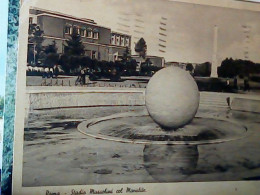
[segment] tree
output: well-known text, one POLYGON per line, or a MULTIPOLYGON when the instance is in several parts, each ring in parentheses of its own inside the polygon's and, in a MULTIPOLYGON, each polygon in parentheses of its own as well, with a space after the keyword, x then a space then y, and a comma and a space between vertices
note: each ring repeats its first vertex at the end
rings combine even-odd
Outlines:
POLYGON ((64 55, 61 55, 59 59, 59 63, 61 66, 63 70, 66 74, 69 74, 71 70, 70 64, 69 61, 69 57, 68 56, 63 54, 64 55))
POLYGON ((82 57, 81 58, 81 62, 79 63, 83 66, 81 67, 92 69, 93 68, 92 65, 92 59, 88 56, 84 56, 82 57))
POLYGON ((31 24, 29 25, 28 36, 29 34, 28 39, 29 44, 28 49, 28 53, 27 60, 29 64, 37 65, 39 62, 40 64, 39 60, 41 60, 40 57, 40 53, 43 51, 42 44, 44 40, 43 36, 44 34, 44 33, 37 24, 31 24))
POLYGON ((53 44, 48 45, 45 49, 45 53, 47 54, 52 53, 57 53, 56 41, 54 39, 52 43, 53 44))
POLYGON ((82 58, 84 57, 85 49, 84 51, 84 46, 82 42, 81 37, 78 33, 76 28, 74 28, 72 34, 68 40, 66 40, 64 47, 64 53, 61 57, 60 62, 62 67, 64 71, 68 74, 72 72, 78 72, 82 65, 82 58))
POLYGON ((136 43, 135 48, 135 50, 139 55, 141 57, 144 59, 146 58, 147 46, 146 41, 142 38, 136 43))
POLYGON ((207 77, 209 77, 211 74, 211 64, 210 62, 207 62, 200 64, 195 67, 194 72, 194 76, 207 77))
POLYGON ((131 60, 131 55, 130 51, 128 47, 126 47, 126 49, 124 53, 123 52, 122 61, 123 63, 127 62, 131 60))
POLYGON ((192 74, 194 69, 193 65, 190 63, 189 62, 186 66, 186 71, 188 71, 192 74))
POLYGON ((44 53, 45 51, 46 58, 45 56, 45 61, 44 65, 47 67, 52 67, 56 64, 58 63, 59 58, 59 54, 57 52, 56 42, 54 40, 53 43, 49 45, 46 47, 44 53))
POLYGON ((136 70, 137 64, 136 60, 132 59, 131 60, 127 62, 125 67, 126 73, 124 73, 130 76, 135 75, 136 75, 136 70))
POLYGON ((132 59, 130 49, 127 47, 121 58, 122 59, 120 63, 120 68, 119 68, 121 73, 125 75, 133 75, 136 70, 136 65, 137 67, 136 61, 132 59))
POLYGON ((220 67, 218 67, 218 76, 221 77, 228 78, 232 78, 236 76, 248 76, 251 74, 259 74, 260 72, 260 65, 248 60, 244 60, 238 59, 234 60, 231 58, 225 58, 227 59, 223 60, 220 67))
POLYGON ((64 48, 64 51, 66 55, 82 56, 85 53, 84 46, 82 42, 81 37, 78 33, 76 28, 74 28, 71 36, 69 39, 70 40, 66 40, 66 44, 64 48))

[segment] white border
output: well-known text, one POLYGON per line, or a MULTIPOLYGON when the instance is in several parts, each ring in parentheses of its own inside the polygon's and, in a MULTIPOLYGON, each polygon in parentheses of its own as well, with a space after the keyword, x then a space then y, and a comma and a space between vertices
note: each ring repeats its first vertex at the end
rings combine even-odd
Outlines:
MULTIPOLYGON (((183 195, 188 194, 197 195, 195 194, 204 195, 209 194, 213 195, 226 194, 228 195, 233 194, 242 194, 240 195, 248 194, 252 195, 256 194, 260 194, 259 182, 255 181, 245 182, 247 181, 225 182, 202 182, 176 183, 136 184, 124 184, 102 185, 94 185, 60 186, 36 187, 22 187, 22 177, 23 155, 23 147, 25 108, 26 82, 26 63, 28 35, 28 29, 29 7, 33 0, 27 0, 22 4, 20 14, 19 46, 17 74, 17 89, 16 102, 14 148, 13 180, 13 195, 27 195, 46 194, 46 190, 53 192, 60 192, 60 194, 71 194, 72 189, 78 190, 84 189, 89 195, 89 189, 93 188, 96 190, 101 190, 106 188, 114 190, 129 187, 135 188, 144 187, 147 191, 143 193, 137 193, 139 194, 148 195, 155 194, 153 195, 164 194, 179 194, 183 195)), ((254 11, 260 11, 260 5, 256 4, 245 4, 247 3, 224 0, 174 0, 179 2, 194 3, 198 4, 209 5, 254 11)), ((80 4, 80 0, 76 2, 80 4)), ((130 194, 136 194, 135 192, 130 194)))

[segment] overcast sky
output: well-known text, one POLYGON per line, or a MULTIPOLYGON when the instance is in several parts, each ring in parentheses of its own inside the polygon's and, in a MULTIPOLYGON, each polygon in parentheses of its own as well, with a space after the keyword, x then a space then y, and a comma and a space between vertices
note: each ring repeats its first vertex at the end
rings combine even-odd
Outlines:
POLYGON ((46 0, 42 1, 34 2, 34 6, 58 11, 80 17, 93 19, 99 24, 108 27, 116 31, 126 32, 132 35, 132 50, 137 39, 142 37, 146 40, 148 47, 148 54, 162 56, 168 61, 192 62, 197 63, 208 61, 212 61, 213 49, 214 26, 218 25, 218 62, 227 57, 239 58, 243 59, 247 50, 249 59, 256 62, 260 62, 260 16, 259 12, 209 6, 205 5, 197 5, 189 3, 171 2, 164 0, 143 1, 137 0, 75 0, 64 0, 62 4, 57 0, 46 0), (160 42, 159 39, 165 40, 166 42, 160 42), (159 50, 165 50, 165 53, 160 52, 159 50), (167 25, 160 25, 161 22, 167 25), (160 35, 159 33, 165 34, 165 36, 160 35), (160 26, 165 30, 160 30, 160 26))

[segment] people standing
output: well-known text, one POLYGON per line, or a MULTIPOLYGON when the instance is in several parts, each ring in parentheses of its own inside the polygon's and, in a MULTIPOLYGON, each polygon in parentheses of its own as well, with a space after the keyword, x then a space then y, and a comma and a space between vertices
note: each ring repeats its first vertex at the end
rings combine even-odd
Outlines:
POLYGON ((81 80, 81 84, 84 85, 85 85, 85 76, 86 72, 85 74, 85 68, 83 68, 83 70, 82 68, 80 72, 81 80))
POLYGON ((54 68, 50 68, 49 74, 52 79, 54 71, 53 69, 54 68))
POLYGON ((85 68, 85 84, 88 84, 90 80, 89 78, 89 74, 90 70, 87 68, 85 68))
POLYGON ((238 87, 237 77, 238 76, 234 77, 234 89, 236 89, 237 91, 238 87))
POLYGON ((59 69, 57 64, 55 64, 54 67, 54 77, 57 78, 59 74, 59 69))
POLYGON ((244 80, 244 91, 249 91, 250 90, 249 81, 248 77, 245 77, 244 80))
POLYGON ((43 78, 48 78, 49 68, 47 67, 44 68, 43 78))

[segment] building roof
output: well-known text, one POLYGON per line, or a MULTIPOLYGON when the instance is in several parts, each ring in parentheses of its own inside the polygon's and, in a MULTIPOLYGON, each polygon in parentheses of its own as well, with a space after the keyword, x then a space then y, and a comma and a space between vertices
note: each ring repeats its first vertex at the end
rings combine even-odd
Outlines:
POLYGON ((35 15, 49 14, 55 16, 62 17, 66 17, 68 19, 78 20, 83 22, 87 22, 93 24, 97 24, 93 19, 81 18, 80 18, 73 16, 58 12, 47 10, 39 8, 32 7, 29 9, 34 10, 38 13, 35 15))
POLYGON ((77 22, 87 24, 89 24, 93 26, 105 28, 111 30, 110 28, 99 25, 93 20, 92 19, 80 18, 65 14, 58 12, 51 11, 38 8, 35 8, 31 7, 30 10, 33 10, 37 12, 32 14, 39 16, 50 16, 52 17, 59 18, 63 19, 77 22))
MULTIPOLYGON (((158 56, 154 56, 148 55, 145 57, 150 58, 159 58, 164 59, 164 57, 158 56)), ((132 57, 141 57, 138 55, 132 55, 132 57)))
POLYGON ((182 64, 188 64, 185 62, 180 62, 174 61, 170 61, 165 63, 171 64, 175 63, 182 64))
POLYGON ((131 35, 124 33, 113 31, 111 31, 112 35, 113 33, 116 34, 126 36, 131 37, 131 35))
MULTIPOLYGON (((36 11, 35 15, 40 16, 51 16, 65 19, 69 20, 83 23, 88 24, 89 24, 100 27, 105 28, 111 30, 110 28, 99 25, 92 19, 82 18, 80 18, 73 16, 58 12, 54 11, 47 10, 39 8, 33 7, 31 7, 30 10, 32 10, 36 11)), ((130 37, 132 36, 127 34, 117 32, 115 31, 111 31, 111 33, 119 34, 122 35, 130 37)))

